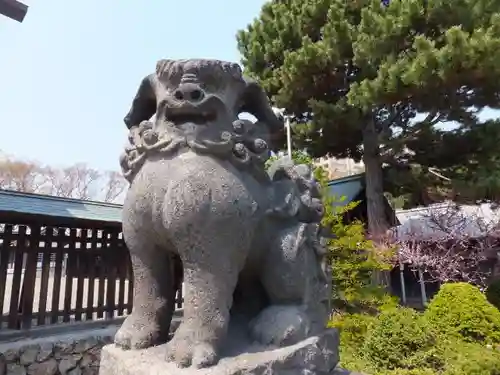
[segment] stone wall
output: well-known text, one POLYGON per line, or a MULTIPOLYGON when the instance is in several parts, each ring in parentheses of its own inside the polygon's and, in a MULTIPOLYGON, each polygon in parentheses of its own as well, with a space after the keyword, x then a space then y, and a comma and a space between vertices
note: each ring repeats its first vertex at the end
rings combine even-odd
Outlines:
POLYGON ((113 324, 106 323, 76 324, 62 325, 58 327, 48 327, 48 329, 38 329, 22 332, 0 333, 0 375, 98 375, 102 347, 112 342, 121 321, 117 321, 113 324))
MULTIPOLYGON (((25 331, 11 331, 4 332, 0 330, 0 375, 98 375, 102 347, 113 342, 114 335, 123 322, 123 318, 117 318, 112 320, 102 321, 94 321, 79 323, 72 323, 36 328, 25 331)), ((182 309, 175 311, 171 327, 172 333, 179 326, 182 315, 182 309)))
POLYGON ((107 336, 103 337, 91 337, 73 342, 47 342, 39 344, 28 345, 13 349, 9 349, 0 354, 0 375, 98 375, 101 350, 104 345, 109 344, 112 340, 112 336, 107 336))

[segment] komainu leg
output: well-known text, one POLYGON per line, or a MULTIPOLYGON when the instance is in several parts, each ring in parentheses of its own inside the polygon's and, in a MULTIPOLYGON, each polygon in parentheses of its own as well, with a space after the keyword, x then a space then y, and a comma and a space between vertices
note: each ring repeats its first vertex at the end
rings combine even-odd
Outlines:
POLYGON ((205 175, 199 171, 203 164, 196 164, 196 173, 186 173, 186 177, 181 182, 170 185, 165 201, 163 215, 164 224, 182 260, 185 292, 183 321, 175 333, 173 338, 167 345, 167 359, 175 362, 182 367, 192 366, 198 368, 211 366, 218 361, 222 344, 226 339, 234 291, 241 271, 246 261, 256 225, 260 217, 257 204, 231 172, 228 174, 212 164, 212 159, 200 158, 198 163, 205 163, 209 173, 205 175), (210 168, 216 168, 217 173, 210 172, 210 168))
POLYGON ((173 256, 164 249, 157 246, 147 239, 129 235, 124 231, 125 239, 131 254, 134 282, 133 308, 132 313, 128 316, 115 336, 115 343, 125 349, 140 349, 163 343, 167 341, 174 308, 175 291, 175 284, 174 261, 173 256))
POLYGON ((167 345, 167 359, 176 362, 179 366, 184 367, 191 365, 198 368, 205 367, 215 364, 218 360, 221 343, 225 339, 228 326, 233 294, 238 279, 238 270, 237 266, 215 256, 218 249, 196 249, 206 255, 202 265, 184 260, 184 284, 186 293, 184 299, 184 317, 172 340, 167 345))

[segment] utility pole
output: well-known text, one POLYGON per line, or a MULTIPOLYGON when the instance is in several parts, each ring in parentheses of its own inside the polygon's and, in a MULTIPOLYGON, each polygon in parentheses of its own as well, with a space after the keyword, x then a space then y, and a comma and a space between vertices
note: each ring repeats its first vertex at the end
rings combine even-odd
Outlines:
POLYGON ((16 0, 0 0, 0 14, 18 22, 22 23, 26 15, 28 10, 28 6, 16 0))

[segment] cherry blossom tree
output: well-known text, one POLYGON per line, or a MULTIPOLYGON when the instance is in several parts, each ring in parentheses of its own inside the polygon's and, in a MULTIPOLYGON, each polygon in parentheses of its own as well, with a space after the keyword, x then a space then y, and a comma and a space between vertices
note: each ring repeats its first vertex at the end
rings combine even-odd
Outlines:
POLYGON ((395 263, 404 264, 419 272, 429 276, 428 281, 447 282, 462 281, 469 282, 484 287, 491 272, 491 263, 495 263, 500 244, 499 210, 490 204, 484 204, 476 206, 461 206, 450 202, 436 207, 430 207, 423 209, 418 216, 411 217, 399 227, 391 232, 391 243, 397 247, 395 263))

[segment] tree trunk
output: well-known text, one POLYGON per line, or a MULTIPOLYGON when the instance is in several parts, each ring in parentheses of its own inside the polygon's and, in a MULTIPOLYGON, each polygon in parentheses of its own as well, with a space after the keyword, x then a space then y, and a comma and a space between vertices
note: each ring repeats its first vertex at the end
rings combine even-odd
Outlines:
MULTIPOLYGON (((386 214, 385 198, 383 192, 383 183, 382 164, 380 154, 380 148, 378 136, 374 123, 371 120, 363 130, 363 150, 364 154, 363 159, 365 166, 366 196, 367 204, 368 228, 368 232, 375 242, 386 233, 390 226, 386 214)), ((373 279, 373 284, 388 286, 389 282, 388 272, 374 272, 373 279)))
POLYGON ((383 192, 383 182, 382 165, 379 147, 378 134, 372 121, 365 128, 363 132, 363 149, 364 154, 363 159, 365 166, 366 190, 368 221, 368 230, 371 236, 375 238, 385 234, 390 227, 386 215, 385 198, 383 192))

